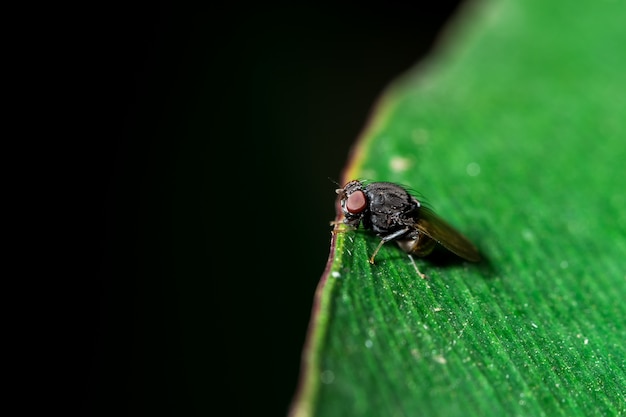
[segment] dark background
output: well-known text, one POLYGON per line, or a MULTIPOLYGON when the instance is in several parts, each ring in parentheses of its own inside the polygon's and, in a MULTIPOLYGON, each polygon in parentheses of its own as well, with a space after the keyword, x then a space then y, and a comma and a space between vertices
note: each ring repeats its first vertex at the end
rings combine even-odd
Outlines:
POLYGON ((64 392, 84 415, 207 415, 226 405, 226 415, 286 415, 298 381, 300 361, 315 289, 327 261, 336 187, 330 179, 339 181, 351 147, 363 128, 374 103, 390 81, 424 57, 458 3, 449 1, 408 5, 388 3, 384 6, 251 8, 241 5, 200 9, 165 3, 111 6, 85 11, 76 31, 67 33, 78 58, 68 77, 76 87, 74 119, 80 120, 80 141, 72 148, 72 193, 81 200, 70 216, 78 225, 73 247, 79 278, 71 288, 66 357, 77 366, 59 366, 75 383, 64 392))

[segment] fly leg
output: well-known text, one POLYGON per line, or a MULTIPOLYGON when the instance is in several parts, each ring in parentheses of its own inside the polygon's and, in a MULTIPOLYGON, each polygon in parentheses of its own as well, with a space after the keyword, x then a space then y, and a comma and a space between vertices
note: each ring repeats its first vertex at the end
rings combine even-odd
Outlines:
POLYGON ((384 243, 396 239, 405 234, 411 229, 407 227, 407 228, 399 230, 386 236, 382 237, 381 241, 370 258, 369 260, 370 264, 374 264, 374 259, 376 255, 384 243))
POLYGON ((409 252, 408 256, 418 275, 423 279, 427 279, 427 276, 421 272, 420 271, 417 266, 415 261, 412 255, 409 252))

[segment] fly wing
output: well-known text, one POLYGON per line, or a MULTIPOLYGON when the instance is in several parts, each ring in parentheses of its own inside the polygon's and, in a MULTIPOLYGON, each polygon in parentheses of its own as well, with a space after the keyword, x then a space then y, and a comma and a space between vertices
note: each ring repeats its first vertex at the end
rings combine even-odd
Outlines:
POLYGON ((447 249, 459 256, 469 261, 478 262, 481 258, 478 249, 465 237, 431 210, 421 205, 419 212, 419 217, 417 223, 417 227, 421 233, 423 233, 436 241, 447 249))

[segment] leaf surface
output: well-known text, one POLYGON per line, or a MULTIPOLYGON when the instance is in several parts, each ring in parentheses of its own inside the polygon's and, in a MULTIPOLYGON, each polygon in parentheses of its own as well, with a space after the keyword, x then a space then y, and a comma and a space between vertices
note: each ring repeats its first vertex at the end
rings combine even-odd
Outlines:
POLYGON ((395 182, 407 186, 434 211, 472 240, 487 260, 480 264, 458 262, 444 255, 415 259, 415 263, 393 243, 384 244, 372 266, 367 262, 380 238, 362 230, 334 233, 330 258, 317 292, 308 341, 303 354, 302 382, 291 409, 292 416, 545 416, 626 415, 626 111, 626 4, 622 1, 568 2, 564 0, 515 2, 491 0, 471 3, 461 12, 430 59, 394 82, 382 97, 372 119, 356 146, 343 178, 395 182), (416 267, 429 278, 420 279, 416 267))

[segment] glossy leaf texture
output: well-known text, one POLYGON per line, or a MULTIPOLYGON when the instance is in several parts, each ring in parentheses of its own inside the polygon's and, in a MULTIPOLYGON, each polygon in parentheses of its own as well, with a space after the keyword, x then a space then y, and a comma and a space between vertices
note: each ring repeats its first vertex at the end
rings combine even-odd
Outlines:
POLYGON ((617 0, 592 2, 488 0, 468 3, 453 21, 430 58, 390 85, 356 145, 342 180, 391 181, 408 186, 417 197, 476 244, 487 261, 476 265, 442 254, 413 261, 393 243, 384 244, 373 266, 367 261, 380 239, 364 231, 338 231, 333 236, 329 262, 318 287, 308 340, 303 353, 302 379, 291 410, 291 416, 626 416, 626 52, 626 3, 617 0), (419 278, 416 267, 429 277, 419 278))

